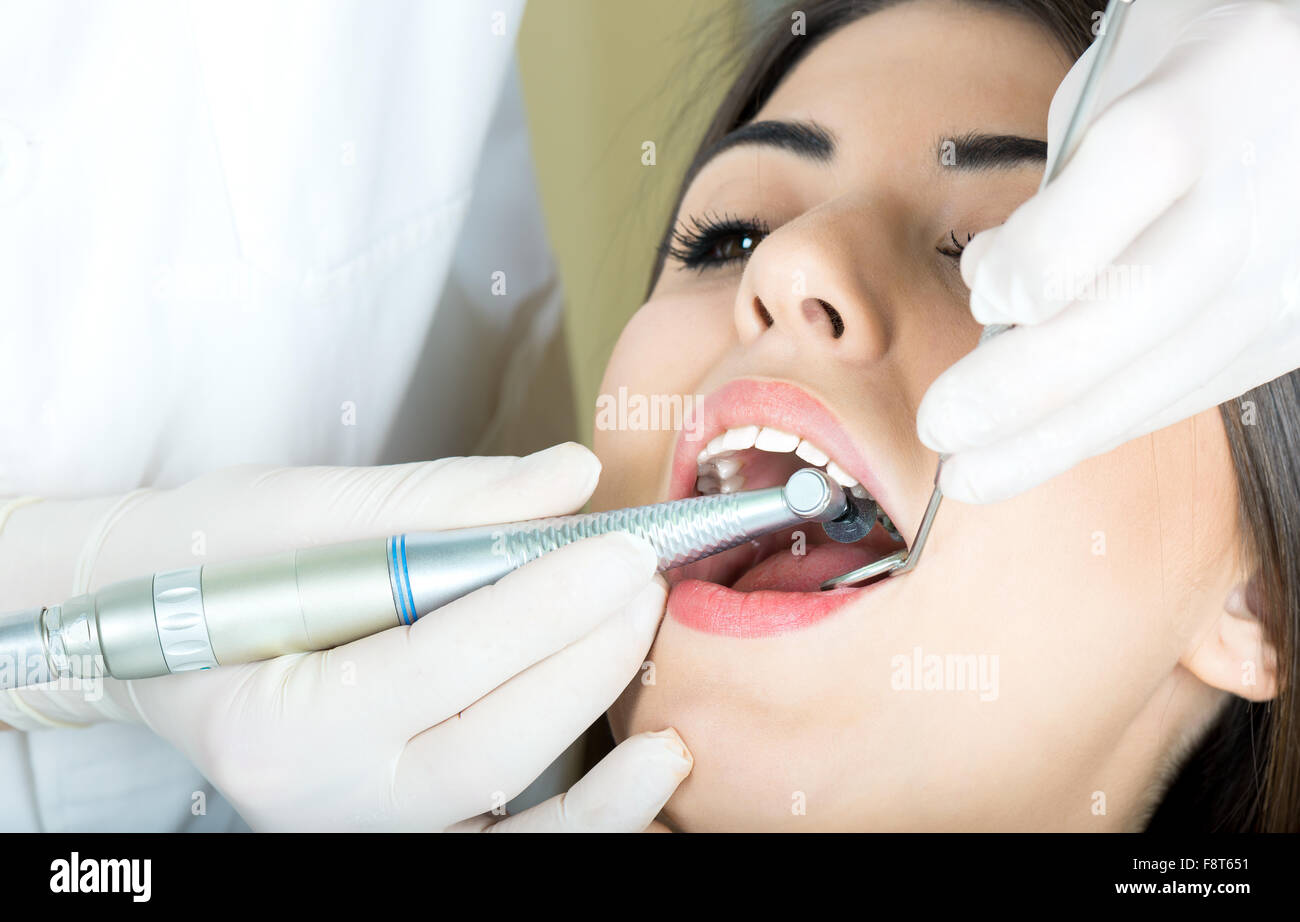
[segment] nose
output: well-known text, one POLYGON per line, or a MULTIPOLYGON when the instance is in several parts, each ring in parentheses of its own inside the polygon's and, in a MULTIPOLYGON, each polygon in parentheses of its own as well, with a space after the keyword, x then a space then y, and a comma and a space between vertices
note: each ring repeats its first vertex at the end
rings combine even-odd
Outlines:
POLYGON ((827 204, 777 228, 763 240, 750 257, 740 283, 735 304, 735 321, 742 344, 751 345, 768 336, 782 339, 803 350, 858 362, 877 361, 888 348, 889 330, 884 312, 887 240, 869 229, 882 218, 859 203, 827 204))

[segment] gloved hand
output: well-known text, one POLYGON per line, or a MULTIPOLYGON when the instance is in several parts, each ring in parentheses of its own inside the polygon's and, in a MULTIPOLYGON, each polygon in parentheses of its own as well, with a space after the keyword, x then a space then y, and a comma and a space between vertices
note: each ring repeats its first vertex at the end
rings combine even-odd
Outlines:
MULTIPOLYGON (((434 830, 448 828, 642 830, 648 825, 691 768, 691 756, 673 730, 628 739, 566 794, 506 820, 503 807, 606 710, 640 668, 662 616, 666 591, 647 541, 615 533, 564 547, 419 620, 331 650, 146 680, 105 680, 105 698, 95 703, 72 691, 19 690, 24 704, 63 723, 137 718, 182 750, 256 830, 434 830)), ((371 468, 273 468, 246 466, 213 472, 174 490, 143 491, 112 503, 46 501, 15 511, 0 536, 0 602, 5 610, 32 603, 30 584, 59 570, 57 549, 86 545, 78 566, 83 585, 43 588, 48 601, 133 576, 194 564, 199 544, 213 562, 320 543, 570 513, 584 505, 599 476, 599 461, 581 446, 566 444, 523 458, 468 458, 371 468), (88 503, 98 526, 81 509, 88 503)))
MULTIPOLYGON (((1094 456, 1240 395, 1300 366, 1300 182, 1296 175, 1296 153, 1300 148, 1300 82, 1294 78, 1300 55, 1300 14, 1293 5, 1266 2, 1222 3, 1145 0, 1134 5, 1109 65, 1090 128, 1058 177, 996 228, 974 236, 963 254, 961 268, 977 321, 1019 325, 962 359, 934 380, 918 411, 918 435, 932 450, 951 453, 939 482, 945 494, 964 502, 991 502, 1020 493, 1094 456)), ((1073 68, 1052 102, 1048 144, 1058 144, 1096 46, 1073 68)))

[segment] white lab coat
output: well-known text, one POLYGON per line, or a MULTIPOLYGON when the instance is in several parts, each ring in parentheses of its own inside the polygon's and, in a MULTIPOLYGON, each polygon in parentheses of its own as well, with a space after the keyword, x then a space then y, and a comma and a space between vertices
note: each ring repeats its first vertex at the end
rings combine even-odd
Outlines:
MULTIPOLYGON (((502 368, 528 362, 558 329, 560 300, 538 208, 512 54, 523 2, 143 0, 29 3, 0 3, 0 355, 0 496, 117 494, 144 485, 171 486, 217 467, 238 462, 365 465, 465 453, 480 443, 498 409, 502 368), (505 295, 493 294, 494 272, 504 272, 505 295)), ((245 828, 231 808, 178 752, 139 725, 101 724, 89 729, 0 733, 0 830, 224 830, 245 828)))

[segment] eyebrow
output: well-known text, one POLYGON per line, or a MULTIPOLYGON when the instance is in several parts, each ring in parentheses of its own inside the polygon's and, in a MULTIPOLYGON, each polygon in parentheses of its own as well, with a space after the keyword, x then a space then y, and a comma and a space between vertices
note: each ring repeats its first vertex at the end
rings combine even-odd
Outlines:
POLYGON ((829 130, 814 121, 793 121, 773 120, 748 123, 730 132, 713 145, 699 160, 696 171, 726 150, 745 145, 765 146, 788 151, 811 161, 826 163, 833 159, 835 152, 835 137, 829 130))
MULTIPOLYGON (((940 138, 935 147, 936 160, 941 166, 967 172, 1015 168, 1020 166, 1045 163, 1047 159, 1047 143, 1042 140, 1015 135, 968 132, 961 135, 940 138)), ((826 163, 834 159, 836 148, 835 136, 830 130, 814 121, 769 120, 749 123, 730 132, 713 145, 698 161, 692 173, 698 173, 705 165, 725 151, 740 146, 762 146, 788 151, 813 162, 826 163)))
POLYGON ((941 138, 936 145, 935 157, 941 167, 966 172, 1012 168, 1030 164, 1045 164, 1047 157, 1047 145, 1046 141, 1014 135, 1005 135, 971 132, 958 136, 941 138))

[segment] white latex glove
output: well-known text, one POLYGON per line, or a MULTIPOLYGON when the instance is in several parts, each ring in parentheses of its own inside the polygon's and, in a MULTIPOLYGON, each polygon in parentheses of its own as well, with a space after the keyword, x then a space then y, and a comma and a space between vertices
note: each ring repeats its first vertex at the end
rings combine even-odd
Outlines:
MULTIPOLYGON (((650 544, 631 535, 611 534, 564 547, 415 622, 327 651, 146 680, 104 681, 104 699, 95 702, 73 690, 20 689, 23 707, 66 725, 105 719, 140 719, 187 755, 256 830, 435 830, 454 828, 640 831, 648 826, 691 767, 691 757, 674 730, 626 740, 567 794, 506 819, 503 808, 610 706, 641 666, 663 613, 666 591, 650 544)), ((525 458, 469 458, 371 468, 271 468, 246 466, 217 471, 173 490, 143 491, 112 501, 45 501, 15 510, 0 535, 0 602, 4 611, 37 603, 30 586, 43 583, 46 601, 154 571, 193 565, 200 543, 207 562, 399 532, 459 527, 570 513, 584 505, 599 477, 599 462, 584 447, 567 443, 525 458), (83 545, 74 583, 70 562, 83 545), (62 590, 50 582, 61 571, 62 590)))
MULTIPOLYGON (((1215 406, 1300 366, 1300 181, 1296 171, 1300 146, 1300 13, 1292 6, 1266 2, 1211 4, 1189 0, 1143 0, 1135 4, 1118 42, 1091 125, 1061 174, 999 227, 977 235, 963 253, 961 268, 978 322, 1019 324, 962 359, 935 380, 918 410, 918 435, 932 450, 951 453, 939 482, 946 495, 964 502, 991 502, 1017 494, 1116 446, 1215 406)), ((1091 50, 1070 73, 1053 99, 1048 143, 1058 144, 1092 56, 1091 50)))

